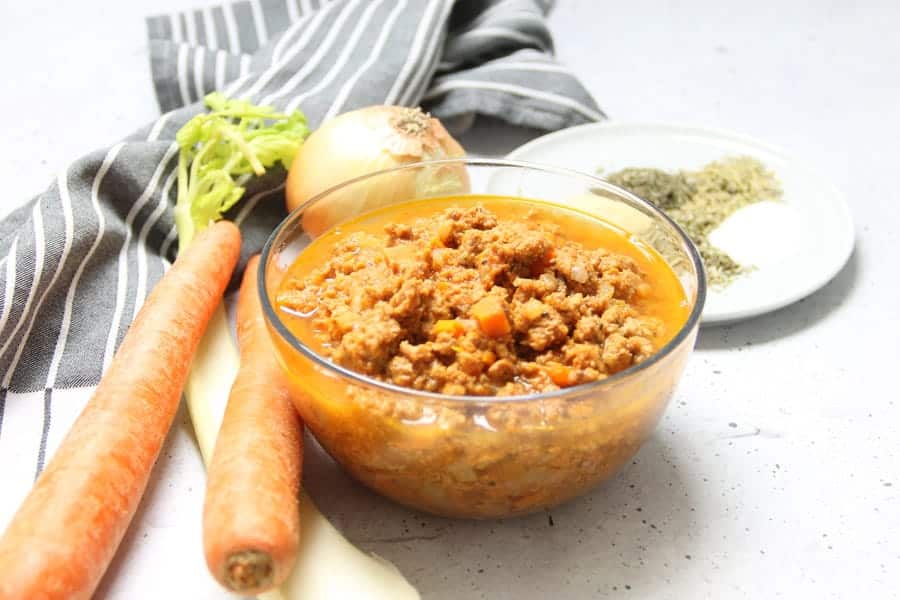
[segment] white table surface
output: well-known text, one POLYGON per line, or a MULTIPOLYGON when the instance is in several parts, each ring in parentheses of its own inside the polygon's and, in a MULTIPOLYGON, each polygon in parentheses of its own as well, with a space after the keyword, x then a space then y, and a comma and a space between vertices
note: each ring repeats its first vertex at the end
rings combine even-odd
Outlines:
MULTIPOLYGON (((553 527, 546 514, 505 522, 460 522, 426 517, 392 505, 356 485, 320 456, 307 461, 307 488, 337 526, 353 541, 394 561, 428 598, 891 598, 900 593, 900 529, 898 443, 900 407, 896 381, 900 356, 900 278, 898 274, 900 123, 900 6, 895 0, 691 1, 686 2, 561 0, 551 20, 560 56, 583 80, 613 119, 671 121, 734 129, 764 139, 809 162, 846 193, 857 227, 857 249, 849 264, 827 287, 800 304, 740 325, 703 331, 682 383, 658 431, 633 462, 614 479, 587 496, 551 511, 553 527)), ((4 76, 0 214, 44 188, 57 170, 87 151, 112 143, 158 114, 149 79, 143 15, 199 2, 81 0, 77 2, 0 3, 0 59, 4 76)), ((141 511, 98 595, 113 598, 222 598, 202 567, 198 526, 203 487, 202 467, 183 419, 172 433, 141 511)), ((481 130, 462 139, 472 152, 502 153, 528 138, 527 132, 481 130)))

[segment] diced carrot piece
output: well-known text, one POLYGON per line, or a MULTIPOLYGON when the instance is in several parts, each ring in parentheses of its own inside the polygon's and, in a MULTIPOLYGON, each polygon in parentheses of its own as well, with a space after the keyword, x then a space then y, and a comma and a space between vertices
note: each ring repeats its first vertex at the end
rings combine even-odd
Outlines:
POLYGON ((552 364, 545 367, 547 374, 555 384, 561 387, 567 387, 573 385, 576 381, 574 369, 568 366, 559 364, 552 364))
POLYGON ((496 362, 497 358, 495 353, 491 350, 487 350, 482 354, 483 361, 486 365, 490 365, 496 362))
POLYGON ((505 313, 503 305, 501 300, 495 296, 485 296, 472 306, 471 313, 472 317, 476 320, 482 332, 489 337, 495 338, 508 334, 511 330, 509 321, 505 313))
POLYGON ((434 328, 434 334, 437 335, 441 333, 449 333, 454 336, 461 336, 465 331, 465 326, 459 321, 455 319, 444 319, 436 321, 434 328))

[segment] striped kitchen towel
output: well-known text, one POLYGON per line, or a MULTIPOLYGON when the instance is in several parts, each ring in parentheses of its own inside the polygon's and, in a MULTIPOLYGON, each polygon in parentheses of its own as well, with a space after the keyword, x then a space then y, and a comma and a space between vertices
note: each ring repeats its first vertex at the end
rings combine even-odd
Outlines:
MULTIPOLYGON (((213 90, 286 109, 302 108, 312 127, 340 112, 372 104, 423 105, 440 119, 463 118, 476 112, 535 128, 554 129, 605 118, 592 99, 574 76, 554 60, 552 41, 545 21, 549 0, 247 0, 147 19, 153 80, 163 115, 118 144, 75 161, 57 177, 49 189, 0 222, 0 463, 3 467, 0 519, 1 530, 91 393, 146 296, 174 258, 176 236, 173 219, 177 155, 175 132, 202 108, 200 99, 213 90)), ((248 184, 247 198, 229 215, 245 232, 244 257, 259 251, 268 234, 284 216, 283 173, 273 172, 248 184)))

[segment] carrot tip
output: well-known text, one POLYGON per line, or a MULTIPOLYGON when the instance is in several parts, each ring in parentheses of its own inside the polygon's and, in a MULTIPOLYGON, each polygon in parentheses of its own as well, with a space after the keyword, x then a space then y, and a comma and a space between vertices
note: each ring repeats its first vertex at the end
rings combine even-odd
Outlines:
POLYGON ((265 590, 272 585, 274 577, 274 561, 268 553, 257 550, 245 550, 229 555, 226 560, 224 582, 231 591, 246 593, 256 590, 265 590))

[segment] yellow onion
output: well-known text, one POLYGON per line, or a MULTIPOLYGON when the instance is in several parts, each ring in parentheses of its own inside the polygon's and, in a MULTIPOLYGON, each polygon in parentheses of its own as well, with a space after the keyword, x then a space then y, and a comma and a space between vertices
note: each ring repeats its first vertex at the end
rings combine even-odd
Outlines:
MULTIPOLYGON (((462 147, 445 129, 438 119, 429 116, 419 109, 393 106, 372 106, 345 113, 329 120, 310 135, 300 148, 289 170, 286 187, 287 208, 291 211, 318 194, 340 183, 372 172, 421 161, 465 157, 462 147)), ((463 164, 450 164, 439 166, 407 170, 366 180, 330 194, 306 208, 302 219, 303 227, 313 237, 339 223, 367 211, 396 202, 445 195, 468 193, 469 179, 463 164)))

